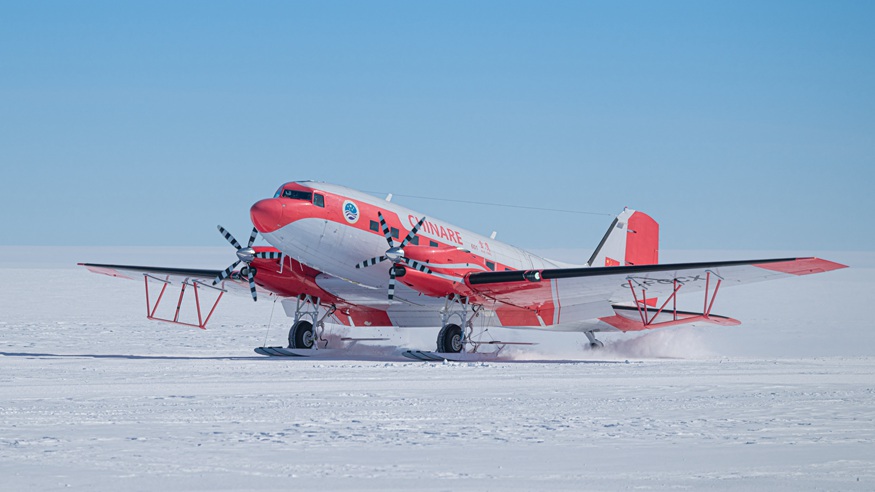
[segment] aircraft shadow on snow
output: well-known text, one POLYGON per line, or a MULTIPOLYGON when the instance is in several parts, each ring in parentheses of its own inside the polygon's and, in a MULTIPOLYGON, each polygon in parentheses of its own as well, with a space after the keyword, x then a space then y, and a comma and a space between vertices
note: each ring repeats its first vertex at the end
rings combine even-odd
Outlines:
MULTIPOLYGON (((74 359, 116 359, 139 360, 227 360, 231 361, 244 360, 271 361, 311 361, 315 360, 326 361, 361 361, 384 362, 404 362, 411 363, 424 362, 410 360, 400 356, 392 357, 356 356, 352 354, 342 357, 321 358, 317 357, 274 357, 252 356, 192 356, 115 354, 63 354, 32 352, 0 352, 0 357, 45 358, 74 359)), ((520 360, 496 358, 473 361, 464 361, 471 363, 479 362, 493 363, 534 364, 540 363, 561 364, 617 364, 640 363, 640 361, 616 360, 572 360, 562 359, 520 360)))
POLYGON ((46 358, 83 358, 106 359, 154 360, 265 360, 265 357, 251 356, 177 356, 118 354, 65 354, 22 352, 0 352, 0 356, 7 357, 46 358))

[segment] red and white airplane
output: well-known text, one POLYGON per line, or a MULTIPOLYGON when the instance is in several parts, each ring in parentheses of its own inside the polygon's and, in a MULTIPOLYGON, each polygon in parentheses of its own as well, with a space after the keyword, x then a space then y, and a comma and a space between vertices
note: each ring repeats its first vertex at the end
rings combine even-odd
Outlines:
POLYGON ((690 323, 738 324, 738 320, 710 313, 720 287, 835 270, 846 266, 812 257, 666 264, 658 264, 659 225, 645 213, 627 209, 617 216, 585 265, 572 265, 548 259, 421 214, 382 199, 341 186, 302 180, 281 185, 272 198, 257 201, 250 210, 254 228, 245 247, 220 226, 219 230, 237 250, 237 261, 224 271, 97 264, 81 264, 93 272, 126 278, 145 277, 148 318, 153 319, 167 285, 181 286, 175 317, 162 320, 180 323, 179 309, 187 286, 194 290, 197 306, 198 327, 204 328, 216 305, 203 318, 198 290, 216 289, 219 300, 225 291, 249 292, 255 300, 259 290, 280 298, 287 314, 294 319, 289 335, 289 349, 316 349, 325 321, 348 326, 440 327, 437 338, 437 353, 476 351, 480 343, 474 336, 474 321, 491 326, 585 333, 592 347, 603 346, 594 333, 636 331, 690 323), (677 293, 703 293, 702 312, 678 311, 676 300, 677 293), (149 298, 149 281, 163 286, 154 307, 149 298), (259 232, 270 245, 252 247, 259 232))

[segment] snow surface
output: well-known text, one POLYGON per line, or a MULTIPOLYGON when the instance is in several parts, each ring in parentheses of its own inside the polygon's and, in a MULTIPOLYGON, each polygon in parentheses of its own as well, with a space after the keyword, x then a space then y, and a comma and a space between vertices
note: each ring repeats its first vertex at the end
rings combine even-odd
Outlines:
MULTIPOLYGON (((602 335, 607 350, 588 352, 583 335, 491 330, 496 338, 538 341, 539 345, 511 350, 506 361, 438 364, 402 361, 396 346, 431 350, 437 330, 367 330, 356 333, 391 337, 391 344, 354 346, 346 360, 265 358, 251 352, 255 346, 283 344, 289 321, 269 300, 225 297, 207 331, 147 321, 141 283, 115 279, 72 268, 69 259, 222 268, 231 255, 225 248, 201 254, 192 249, 114 249, 115 259, 104 258, 108 251, 54 248, 15 251, 2 247, 0 315, 0 490, 237 490, 241 489, 406 490, 591 490, 654 489, 875 490, 875 325, 868 313, 875 253, 827 253, 823 257, 850 264, 852 268, 826 274, 724 290, 714 310, 743 320, 742 326, 669 329, 634 335, 602 335), (37 268, 21 268, 22 256, 37 268)), ((331 342, 347 331, 334 327, 331 342)), ((699 252, 676 253, 695 261, 699 252)))

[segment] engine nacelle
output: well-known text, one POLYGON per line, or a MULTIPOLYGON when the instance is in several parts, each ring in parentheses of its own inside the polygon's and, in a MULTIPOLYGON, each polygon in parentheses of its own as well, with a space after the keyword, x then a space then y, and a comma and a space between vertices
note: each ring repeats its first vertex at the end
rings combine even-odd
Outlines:
POLYGON ((439 248, 407 245, 404 249, 404 257, 426 267, 432 272, 428 273, 416 269, 415 265, 402 266, 396 265, 396 278, 406 285, 426 295, 437 297, 441 297, 453 294, 468 296, 473 292, 465 283, 464 278, 469 273, 486 271, 483 260, 466 250, 460 248, 446 247, 439 248))
POLYGON ((431 274, 408 268, 403 276, 397 276, 398 281, 425 295, 436 297, 444 297, 451 294, 456 293, 464 295, 461 291, 469 291, 468 287, 463 283, 453 281, 436 275, 431 274))

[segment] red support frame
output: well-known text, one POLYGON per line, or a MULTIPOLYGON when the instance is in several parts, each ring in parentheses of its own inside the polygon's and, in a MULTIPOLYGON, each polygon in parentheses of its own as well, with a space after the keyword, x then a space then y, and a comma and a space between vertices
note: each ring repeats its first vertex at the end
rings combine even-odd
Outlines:
POLYGON ((627 279, 637 309, 641 318, 642 325, 645 327, 654 327, 658 325, 663 325, 676 324, 680 321, 683 323, 688 323, 695 319, 710 321, 710 313, 723 279, 719 275, 714 274, 717 280, 713 293, 710 292, 710 280, 712 273, 711 271, 706 271, 706 279, 704 295, 704 302, 703 313, 697 316, 691 317, 678 318, 677 304, 676 295, 684 284, 673 278, 673 291, 658 310, 651 316, 649 314, 645 287, 641 286, 641 297, 640 301, 631 279, 627 279), (672 313, 672 320, 655 323, 656 318, 662 313, 669 302, 673 302, 672 313))
POLYGON ((157 317, 156 313, 167 287, 171 282, 167 279, 162 279, 148 274, 144 274, 145 291, 146 297, 147 319, 203 329, 206 329, 206 326, 226 290, 221 288, 202 283, 196 280, 189 282, 188 277, 183 281, 180 288, 180 292, 172 320, 165 318, 157 317), (191 286, 194 291, 195 304, 198 320, 196 324, 179 321, 181 307, 184 299, 187 286, 191 286), (213 303, 205 319, 202 314, 199 292, 198 286, 214 289, 220 292, 213 303), (159 294, 154 306, 150 303, 149 282, 149 278, 163 283, 159 294))

